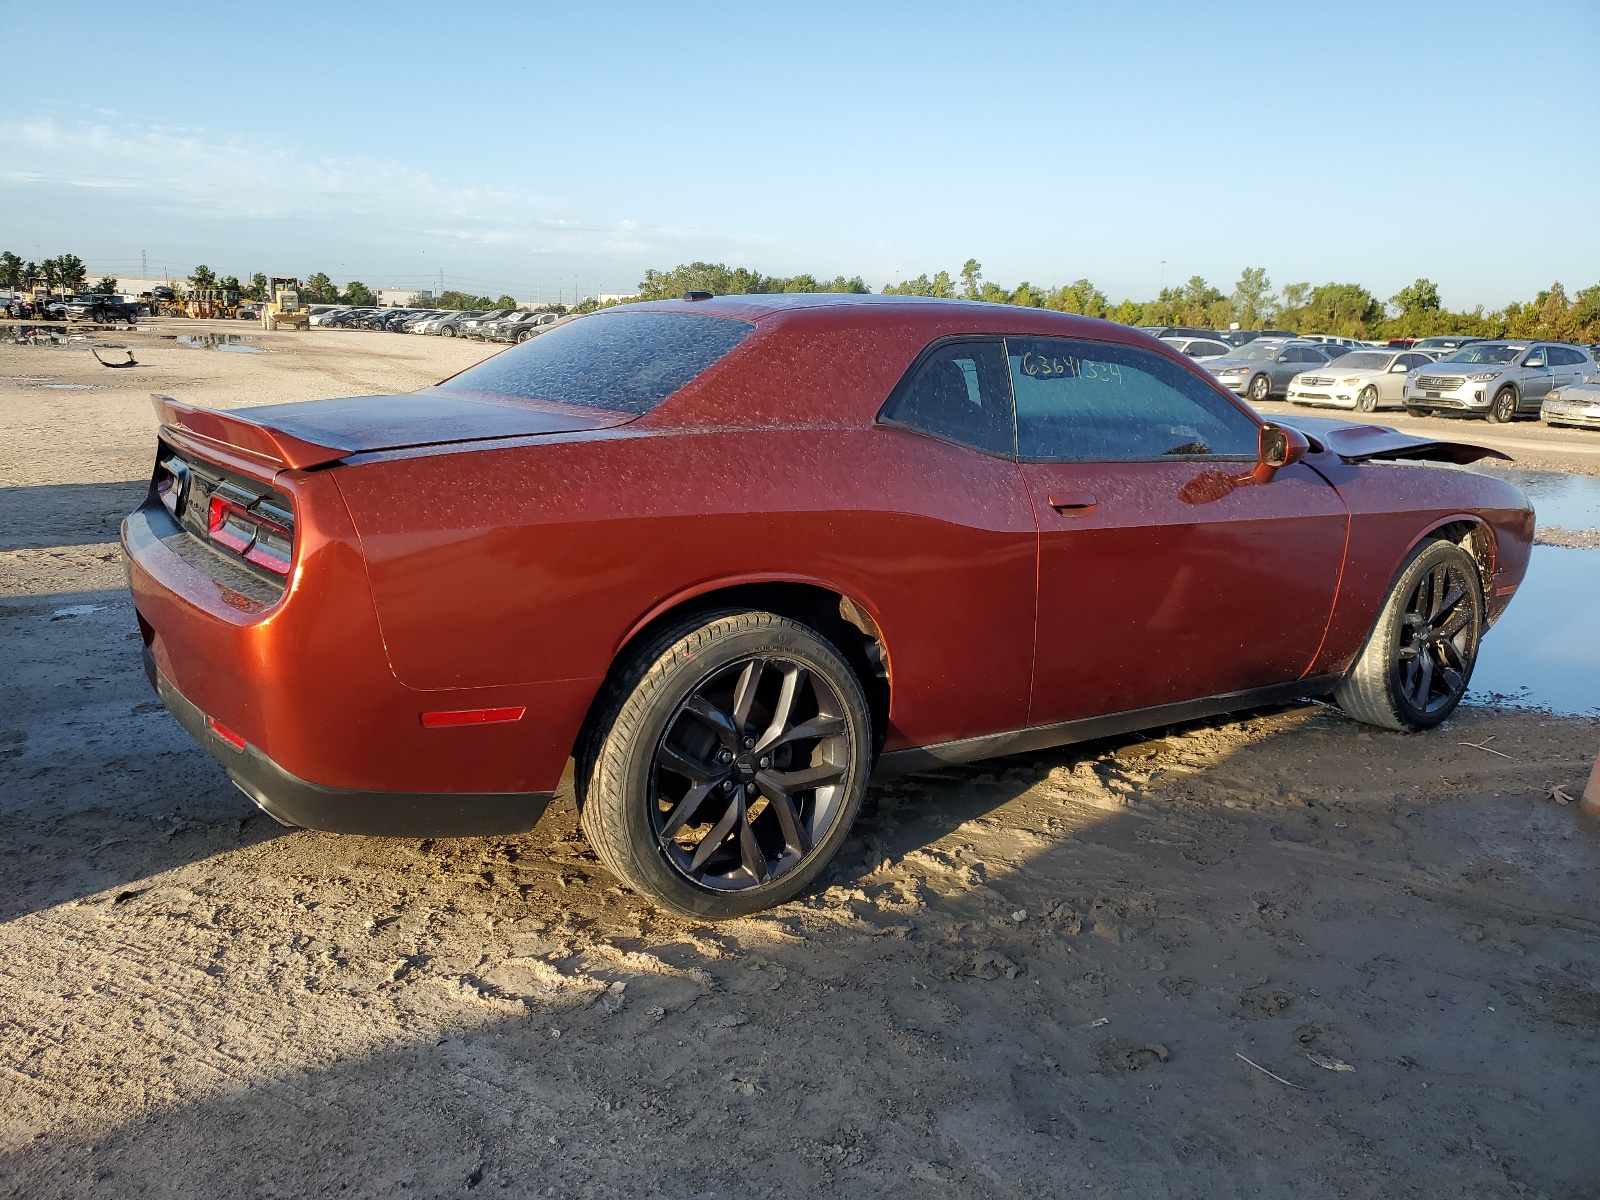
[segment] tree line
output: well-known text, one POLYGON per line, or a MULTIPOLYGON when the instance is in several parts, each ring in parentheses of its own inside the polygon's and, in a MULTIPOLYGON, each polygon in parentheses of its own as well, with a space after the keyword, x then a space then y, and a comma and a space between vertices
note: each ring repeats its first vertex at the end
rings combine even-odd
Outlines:
MULTIPOLYGON (((1453 334, 1495 338, 1537 338, 1583 343, 1600 343, 1600 283, 1570 296, 1558 281, 1527 302, 1514 302, 1499 310, 1450 311, 1442 306, 1437 285, 1421 278, 1384 301, 1359 284, 1297 282, 1275 290, 1264 268, 1245 268, 1231 291, 1226 293, 1197 275, 1174 287, 1163 287, 1155 300, 1113 303, 1087 278, 1063 285, 1041 286, 1025 281, 1009 290, 983 278, 981 263, 969 258, 955 275, 942 271, 882 287, 882 294, 964 299, 1053 310, 1145 326, 1183 325, 1226 330, 1236 321, 1242 329, 1274 328, 1375 340, 1453 334)), ((693 262, 664 271, 647 270, 637 300, 673 299, 692 289, 722 295, 798 292, 870 292, 860 276, 821 281, 810 275, 774 277, 718 263, 693 262)))
MULTIPOLYGON (((1274 328, 1368 339, 1456 334, 1484 337, 1542 338, 1580 343, 1600 343, 1600 283, 1570 296, 1558 281, 1526 302, 1513 302, 1498 310, 1451 311, 1442 306, 1437 285, 1421 278, 1383 301, 1358 283, 1289 283, 1276 291, 1264 268, 1245 268, 1229 293, 1196 276, 1174 287, 1163 287, 1155 300, 1112 303, 1088 278, 1050 287, 1023 281, 1010 290, 983 278, 981 263, 969 258, 955 275, 942 271, 882 287, 882 294, 964 299, 1045 309, 1146 326, 1180 325, 1224 329, 1237 322, 1242 329, 1274 328)), ((634 300, 674 299, 691 290, 717 295, 800 293, 870 293, 862 277, 770 276, 746 268, 697 261, 665 270, 647 269, 634 300)), ((118 280, 108 275, 86 289, 86 266, 77 255, 65 254, 36 263, 0 251, 0 287, 12 290, 44 286, 51 291, 114 293, 118 280)), ((323 271, 310 275, 300 287, 303 302, 373 306, 378 302, 373 290, 356 279, 341 291, 323 271)), ((199 265, 186 279, 187 290, 226 289, 257 301, 267 300, 268 277, 257 271, 246 282, 199 265)), ((448 291, 426 303, 437 309, 486 310, 518 307, 515 299, 448 291)), ((587 299, 570 311, 585 312, 623 302, 587 299)), ((546 305, 550 311, 569 311, 560 305, 546 305)))
MULTIPOLYGON (((0 253, 0 286, 9 290, 30 290, 41 285, 53 293, 59 290, 73 292, 82 289, 86 278, 86 265, 77 255, 63 254, 37 263, 25 260, 9 250, 0 253)), ((108 276, 103 279, 91 291, 115 291, 116 279, 108 276)))

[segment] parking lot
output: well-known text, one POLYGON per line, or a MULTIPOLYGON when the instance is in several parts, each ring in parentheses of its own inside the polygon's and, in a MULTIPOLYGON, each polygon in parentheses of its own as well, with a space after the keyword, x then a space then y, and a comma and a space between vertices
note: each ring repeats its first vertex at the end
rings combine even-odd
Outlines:
MULTIPOLYGON (((502 348, 488 343, 350 331, 267 334, 242 323, 156 322, 95 338, 104 357, 130 349, 138 367, 108 371, 81 344, 0 346, 0 659, 10 664, 0 724, 0 1196, 419 1195, 1066 1195, 1081 1187, 1109 1196, 1586 1196, 1599 1174, 1600 826, 1552 794, 1578 795, 1600 744, 1600 719, 1474 703, 1427 736, 1388 735, 1311 704, 909 777, 871 790, 857 834, 815 892, 763 916, 713 928, 665 918, 618 888, 584 845, 567 787, 532 834, 482 840, 392 841, 283 830, 259 812, 159 706, 145 679, 115 543, 117 522, 143 495, 154 446, 150 391, 221 407, 402 390, 436 381, 502 348)), ((1600 433, 1377 415, 1380 423, 1492 445, 1541 470, 1600 475, 1600 433)))

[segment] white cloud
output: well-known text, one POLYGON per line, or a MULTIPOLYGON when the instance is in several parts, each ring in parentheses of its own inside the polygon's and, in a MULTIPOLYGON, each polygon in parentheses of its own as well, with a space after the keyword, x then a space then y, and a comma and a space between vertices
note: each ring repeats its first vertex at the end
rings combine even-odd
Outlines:
POLYGON ((515 188, 445 180, 400 162, 371 158, 323 158, 285 140, 116 121, 79 122, 42 118, 0 120, 0 191, 10 236, 79 245, 89 242, 84 220, 114 196, 116 219, 96 234, 113 236, 120 244, 159 244, 201 259, 245 259, 290 248, 312 260, 367 261, 375 270, 402 273, 453 254, 461 268, 510 276, 546 269, 565 273, 610 261, 620 284, 637 277, 640 266, 673 263, 680 252, 742 255, 768 239, 650 223, 635 217, 611 220, 560 197, 515 188))

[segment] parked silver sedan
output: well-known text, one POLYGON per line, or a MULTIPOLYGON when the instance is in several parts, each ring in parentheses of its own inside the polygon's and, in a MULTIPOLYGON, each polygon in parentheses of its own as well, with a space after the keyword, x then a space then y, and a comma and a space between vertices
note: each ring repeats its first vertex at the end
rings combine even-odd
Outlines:
POLYGON ((1600 429, 1600 376, 1593 380, 1561 387, 1550 392, 1541 408, 1541 418, 1549 426, 1568 426, 1600 429))
POLYGON ((1259 403, 1285 392, 1291 379, 1299 373, 1327 363, 1332 356, 1318 344, 1307 341, 1258 338, 1235 350, 1226 357, 1200 360, 1200 364, 1230 390, 1259 403))
POLYGON ((1324 406, 1370 412, 1383 408, 1404 407, 1405 383, 1408 373, 1433 361, 1433 355, 1415 351, 1359 350, 1343 354, 1325 366, 1295 376, 1288 387, 1286 400, 1296 404, 1324 406))

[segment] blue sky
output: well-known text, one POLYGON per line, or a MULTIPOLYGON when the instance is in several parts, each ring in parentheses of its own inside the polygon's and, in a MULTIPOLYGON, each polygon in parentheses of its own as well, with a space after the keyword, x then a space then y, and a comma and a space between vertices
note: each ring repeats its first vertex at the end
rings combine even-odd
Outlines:
POLYGON ((990 280, 1052 284, 1087 276, 1117 301, 1199 274, 1227 290, 1245 266, 1265 266, 1274 283, 1359 281, 1385 297, 1420 275, 1437 281, 1448 306, 1500 306, 1559 279, 1572 291, 1600 280, 1600 6, 1593 0, 1519 4, 560 4, 166 5, 105 10, 5 4, 7 61, 31 65, 0 111, 0 245, 31 259, 67 251, 124 274, 205 263, 225 273, 328 271, 336 280, 420 286, 443 272, 447 285, 520 295, 632 291, 644 268, 706 258, 776 273, 861 274, 874 285, 979 259, 990 280))

